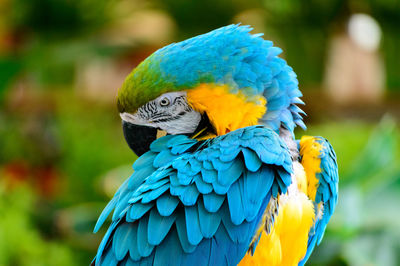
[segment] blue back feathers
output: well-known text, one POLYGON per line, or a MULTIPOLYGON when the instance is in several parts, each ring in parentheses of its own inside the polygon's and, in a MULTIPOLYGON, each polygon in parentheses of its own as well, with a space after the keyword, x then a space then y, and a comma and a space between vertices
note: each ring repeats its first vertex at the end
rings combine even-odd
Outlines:
POLYGON ((124 265, 196 265, 236 265, 247 251, 270 198, 286 191, 291 182, 291 160, 288 149, 275 132, 262 126, 255 126, 240 129, 204 142, 200 142, 182 135, 174 136, 166 136, 153 142, 149 151, 138 159, 133 166, 135 172, 120 188, 102 214, 94 230, 98 230, 108 215, 114 210, 113 220, 98 250, 96 261, 96 265, 115 265, 120 262, 124 265))

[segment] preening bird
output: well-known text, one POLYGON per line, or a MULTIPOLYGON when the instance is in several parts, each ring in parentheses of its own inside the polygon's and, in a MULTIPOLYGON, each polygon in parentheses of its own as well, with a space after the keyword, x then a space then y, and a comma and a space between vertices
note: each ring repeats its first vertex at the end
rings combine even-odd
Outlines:
POLYGON ((112 221, 99 247, 93 263, 97 265, 273 265, 304 265, 315 246, 319 244, 337 202, 338 190, 338 173, 335 153, 328 141, 321 137, 304 136, 297 142, 293 133, 296 126, 306 128, 302 119, 303 111, 296 105, 303 104, 295 73, 279 55, 281 50, 257 34, 251 34, 248 26, 230 25, 181 42, 170 44, 152 54, 134 69, 119 89, 117 103, 123 125, 124 136, 129 146, 139 157, 133 164, 133 173, 121 186, 101 214, 95 227, 96 232, 112 212, 112 221))

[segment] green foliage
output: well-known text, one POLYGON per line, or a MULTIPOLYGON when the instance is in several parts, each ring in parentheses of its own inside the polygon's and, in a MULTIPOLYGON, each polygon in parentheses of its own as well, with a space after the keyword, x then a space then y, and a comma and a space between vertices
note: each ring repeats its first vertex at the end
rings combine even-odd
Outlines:
POLYGON ((121 123, 115 106, 106 107, 92 102, 78 102, 70 94, 65 93, 63 98, 59 103, 59 107, 57 115, 57 122, 61 138, 63 158, 60 162, 60 166, 63 170, 63 173, 68 176, 69 182, 64 200, 75 202, 84 202, 92 199, 99 199, 98 194, 92 192, 95 184, 95 179, 107 171, 121 165, 130 164, 134 161, 136 157, 125 143, 121 128, 121 123))
POLYGON ((75 0, 15 0, 11 2, 10 8, 11 12, 7 14, 9 23, 15 27, 27 31, 46 37, 53 37, 69 35, 77 35, 89 30, 97 29, 102 26, 109 18, 108 11, 109 5, 108 1, 103 0, 99 0, 95 2, 88 0, 79 1, 75 0))
POLYGON ((0 106, 2 105, 7 87, 11 84, 13 80, 20 70, 22 66, 21 67, 21 63, 14 59, 10 57, 0 57, 0 106))
POLYGON ((221 0, 217 1, 213 0, 195 0, 191 1, 181 0, 159 0, 158 2, 160 7, 168 11, 169 14, 174 18, 180 29, 180 39, 190 37, 230 24, 234 16, 241 11, 247 9, 261 6, 258 0, 221 0))
POLYGON ((32 218, 32 214, 37 206, 35 206, 35 197, 29 189, 22 187, 16 190, 5 192, 4 182, 0 182, 0 265, 22 265, 20 266, 58 265, 63 266, 76 265, 77 262, 74 257, 72 250, 58 240, 44 239, 41 234, 37 229, 32 218))

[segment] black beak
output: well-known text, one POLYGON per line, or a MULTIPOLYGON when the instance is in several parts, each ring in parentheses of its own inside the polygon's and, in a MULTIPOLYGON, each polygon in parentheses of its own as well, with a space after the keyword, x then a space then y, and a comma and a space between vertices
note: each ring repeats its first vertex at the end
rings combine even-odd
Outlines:
POLYGON ((157 129, 152 127, 136 125, 123 121, 122 123, 124 136, 129 146, 136 155, 139 156, 150 150, 150 145, 157 137, 157 129))

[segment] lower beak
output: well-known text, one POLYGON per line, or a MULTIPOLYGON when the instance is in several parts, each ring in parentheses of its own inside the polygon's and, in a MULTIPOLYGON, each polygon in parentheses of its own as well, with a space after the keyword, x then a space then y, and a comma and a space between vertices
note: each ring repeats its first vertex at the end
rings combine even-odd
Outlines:
POLYGON ((124 121, 122 123, 124 136, 129 146, 136 155, 139 156, 150 150, 150 145, 153 141, 157 139, 157 129, 152 127, 137 125, 124 121))

